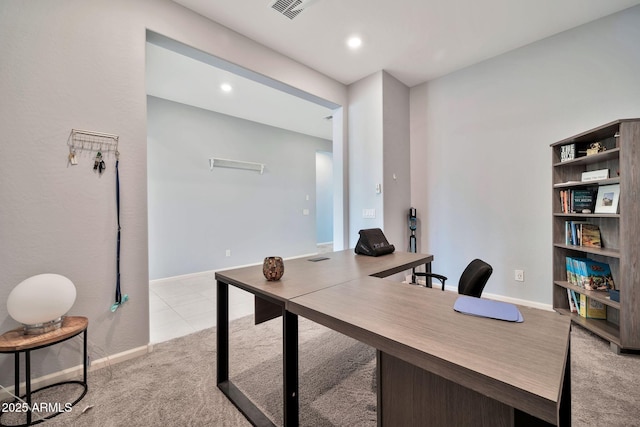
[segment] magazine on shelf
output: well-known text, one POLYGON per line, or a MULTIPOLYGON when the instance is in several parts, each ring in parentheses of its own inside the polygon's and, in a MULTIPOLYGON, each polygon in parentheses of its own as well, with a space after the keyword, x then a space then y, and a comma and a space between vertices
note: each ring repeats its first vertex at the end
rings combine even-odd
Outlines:
POLYGON ((598 301, 588 297, 586 295, 580 294, 580 302, 579 313, 581 317, 597 319, 607 319, 607 307, 602 303, 598 301))
POLYGON ((598 291, 607 291, 610 289, 615 289, 615 285, 609 264, 603 262, 599 262, 588 258, 572 257, 566 257, 567 281, 571 284, 587 290, 598 291))
POLYGON ((583 223, 580 227, 580 245, 586 247, 592 247, 601 248, 602 246, 600 230, 598 225, 589 223, 583 223))

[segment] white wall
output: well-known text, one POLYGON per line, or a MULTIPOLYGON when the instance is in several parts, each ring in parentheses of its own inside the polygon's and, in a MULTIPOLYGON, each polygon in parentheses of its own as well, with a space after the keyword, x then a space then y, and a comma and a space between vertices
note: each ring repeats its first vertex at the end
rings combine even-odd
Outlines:
MULTIPOLYGON (((340 105, 346 105, 346 89, 343 85, 169 1, 159 0, 31 0, 5 0, 0 3, 0 127, 2 131, 0 148, 0 301, 5 301, 13 286, 31 275, 43 272, 55 272, 68 276, 75 284, 79 295, 70 314, 88 316, 90 349, 101 348, 98 358, 144 346, 149 342, 148 321, 147 170, 145 64, 145 32, 149 29, 340 105), (115 210, 113 158, 107 158, 107 170, 101 178, 92 173, 90 156, 81 157, 79 166, 67 166, 67 139, 72 128, 114 133, 120 136, 121 168, 122 288, 132 298, 114 314, 109 310, 114 298, 115 274, 115 210)), ((77 365, 80 346, 75 341, 34 353, 32 366, 34 377, 77 365)), ((0 361, 0 384, 12 384, 13 361, 3 357, 0 361)), ((8 315, 3 302, 0 306, 0 331, 19 326, 8 315)))
POLYGON ((383 194, 376 194, 376 184, 383 185, 383 171, 382 78, 383 72, 378 72, 349 86, 348 132, 349 196, 349 225, 350 247, 355 247, 360 229, 375 228, 384 228, 384 211, 383 194), (375 218, 363 218, 362 209, 375 209, 375 218))
POLYGON ((395 245, 397 250, 407 251, 408 239, 407 215, 410 203, 409 144, 409 117, 410 89, 385 71, 379 71, 349 86, 349 171, 350 243, 353 248, 358 240, 358 230, 368 228, 381 228, 390 243, 395 245), (363 218, 363 209, 375 209, 375 218, 363 218), (379 184, 381 189, 379 194, 376 189, 379 184))
POLYGON ((434 271, 447 275, 455 286, 463 269, 472 258, 479 257, 493 265, 495 271, 484 291, 551 305, 551 157, 549 144, 619 118, 640 117, 640 6, 563 33, 411 89, 411 199, 420 216, 419 243, 420 250, 435 254, 434 271), (525 283, 514 282, 514 269, 525 269, 525 283))
POLYGON ((288 257, 316 252, 316 150, 331 151, 331 141, 257 123, 149 96, 147 113, 148 133, 149 277, 156 279, 259 262, 271 255, 288 257), (209 168, 209 157, 247 161, 266 164, 264 173, 226 168, 209 168), (225 256, 228 248, 232 256, 225 256), (310 212, 303 216, 304 208, 310 212))
POLYGON ((408 251, 409 242, 408 213, 410 206, 410 135, 409 131, 410 103, 410 89, 385 71, 383 75, 383 183, 384 205, 384 226, 385 234, 389 239, 393 239, 397 251, 408 251))
POLYGON ((331 152, 325 151, 318 151, 316 154, 316 235, 317 243, 328 243, 333 241, 333 157, 331 152))

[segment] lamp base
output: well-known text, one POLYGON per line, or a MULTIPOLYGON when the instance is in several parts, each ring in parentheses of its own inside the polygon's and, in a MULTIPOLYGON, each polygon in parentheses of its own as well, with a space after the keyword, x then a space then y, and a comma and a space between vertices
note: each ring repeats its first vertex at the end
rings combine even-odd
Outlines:
POLYGON ((60 328, 62 324, 64 316, 58 318, 48 322, 35 324, 31 325, 26 325, 25 323, 23 330, 25 335, 37 335, 52 331, 60 328))

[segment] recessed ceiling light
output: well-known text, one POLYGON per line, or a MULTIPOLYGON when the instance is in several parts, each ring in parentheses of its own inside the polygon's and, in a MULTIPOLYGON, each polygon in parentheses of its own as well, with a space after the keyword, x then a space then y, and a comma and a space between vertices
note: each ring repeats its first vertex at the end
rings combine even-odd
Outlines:
POLYGON ((224 92, 230 92, 232 90, 232 86, 231 85, 227 83, 223 83, 222 85, 221 83, 220 89, 224 92))
POLYGON ((360 47, 362 43, 362 39, 360 37, 356 36, 351 36, 347 41, 347 45, 352 49, 356 49, 360 47))

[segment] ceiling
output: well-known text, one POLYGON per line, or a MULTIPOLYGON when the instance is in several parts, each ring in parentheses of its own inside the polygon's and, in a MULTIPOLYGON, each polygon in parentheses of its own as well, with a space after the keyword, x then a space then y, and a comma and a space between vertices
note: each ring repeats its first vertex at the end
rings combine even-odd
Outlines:
POLYGON ((175 51, 152 43, 146 43, 146 80, 147 94, 161 98, 276 127, 325 139, 332 139, 332 122, 329 118, 333 110, 253 80, 175 51), (221 90, 221 84, 228 84, 233 88, 229 93, 221 90))
POLYGON ((379 70, 385 70, 410 87, 624 9, 640 3, 639 0, 316 0, 292 20, 270 8, 271 0, 173 0, 192 10, 345 84, 350 84, 379 70), (345 41, 351 34, 359 34, 363 40, 363 46, 356 53, 346 47, 345 41))
MULTIPOLYGON (((177 3, 347 85, 381 70, 386 71, 410 87, 441 76, 632 6, 640 4, 640 0, 325 0, 301 0, 310 4, 292 20, 271 8, 272 0, 173 0, 177 3), (346 39, 353 35, 361 36, 363 43, 357 51, 346 47, 346 39)), ((205 63, 148 43, 147 92, 151 95, 331 140, 330 109, 297 98, 205 63), (225 81, 233 84, 232 92, 222 94, 218 86, 225 81)))

